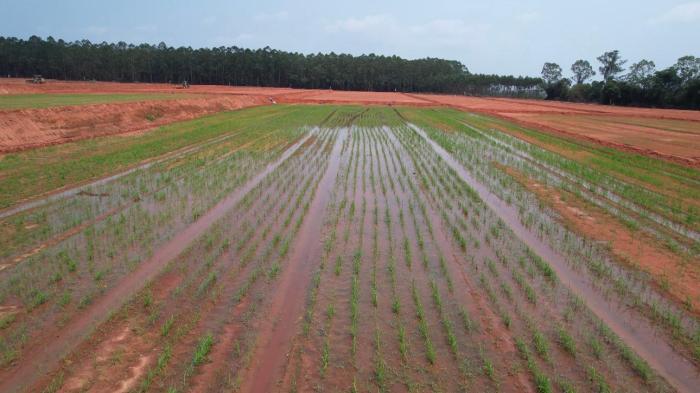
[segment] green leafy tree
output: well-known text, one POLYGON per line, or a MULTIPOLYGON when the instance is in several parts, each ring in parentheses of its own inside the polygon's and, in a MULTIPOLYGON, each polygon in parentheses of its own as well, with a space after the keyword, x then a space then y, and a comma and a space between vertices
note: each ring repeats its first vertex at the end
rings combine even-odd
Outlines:
POLYGON ((648 87, 651 81, 651 78, 656 71, 655 67, 655 63, 652 61, 642 59, 638 62, 633 64, 630 68, 629 72, 626 77, 626 80, 634 85, 642 87, 648 87))
POLYGON ((602 103, 610 105, 614 105, 618 103, 622 98, 622 93, 620 85, 617 81, 612 80, 606 83, 605 83, 601 93, 602 103))
POLYGON ((546 62, 543 66, 541 73, 542 78, 547 85, 550 85, 555 83, 562 79, 562 70, 560 66, 556 63, 546 62))
POLYGON ((649 106, 700 109, 700 59, 693 56, 684 56, 672 67, 654 72, 650 61, 634 64, 628 76, 612 83, 616 76, 621 73, 624 62, 617 51, 607 52, 599 58, 604 81, 586 82, 594 72, 582 61, 576 62, 581 68, 572 68, 576 85, 572 88, 568 79, 562 77, 560 67, 552 62, 543 67, 543 79, 508 75, 473 74, 459 61, 431 58, 408 60, 396 56, 335 54, 307 54, 281 51, 269 48, 255 49, 226 46, 211 48, 171 47, 165 43, 133 45, 125 42, 109 43, 93 43, 87 40, 69 42, 51 37, 45 39, 35 36, 25 39, 0 36, 0 76, 28 77, 38 73, 49 79, 176 83, 186 80, 193 84, 248 85, 278 87, 313 88, 371 91, 429 92, 453 94, 539 98, 649 106), (646 85, 637 84, 642 79, 646 85))
POLYGON ((676 71, 678 75, 681 79, 683 83, 696 79, 700 78, 700 58, 696 58, 695 56, 684 56, 679 58, 677 62, 673 67, 676 71))
POLYGON ((626 60, 622 60, 618 50, 612 50, 604 53, 596 59, 601 63, 599 70, 603 78, 606 82, 614 80, 617 75, 624 71, 623 65, 628 61, 626 60))
POLYGON ((596 74, 591 65, 587 60, 578 60, 572 64, 571 69, 574 75, 574 80, 578 86, 584 82, 592 77, 596 74))

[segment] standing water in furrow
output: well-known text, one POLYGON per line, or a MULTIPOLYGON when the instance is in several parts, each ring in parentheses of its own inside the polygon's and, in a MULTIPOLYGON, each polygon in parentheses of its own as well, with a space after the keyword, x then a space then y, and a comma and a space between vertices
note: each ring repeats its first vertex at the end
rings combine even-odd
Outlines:
POLYGON ((623 306, 605 296, 588 277, 571 268, 564 255, 523 224, 515 206, 507 204, 477 180, 441 146, 430 138, 421 128, 413 124, 409 124, 410 128, 423 138, 449 167, 477 193, 479 197, 506 225, 515 235, 544 260, 550 263, 560 280, 585 301, 586 305, 628 345, 676 388, 682 391, 693 391, 693 387, 700 383, 700 374, 695 364, 677 351, 664 337, 659 335, 657 327, 643 315, 623 306))

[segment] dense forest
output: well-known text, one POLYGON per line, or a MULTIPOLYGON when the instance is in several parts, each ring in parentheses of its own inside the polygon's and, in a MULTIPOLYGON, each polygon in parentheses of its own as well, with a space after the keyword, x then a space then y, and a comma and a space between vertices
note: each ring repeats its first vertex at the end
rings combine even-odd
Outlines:
POLYGON ((51 79, 135 82, 158 82, 237 85, 377 91, 426 92, 544 98, 541 78, 473 74, 460 62, 431 58, 408 60, 395 56, 331 54, 304 54, 281 51, 268 48, 254 50, 235 47, 223 47, 195 49, 188 47, 173 48, 163 43, 157 45, 117 43, 92 43, 86 40, 71 42, 33 36, 26 40, 0 36, 0 76, 24 77, 39 74, 51 79))
POLYGON ((572 78, 564 77, 560 65, 546 62, 542 70, 542 78, 473 74, 461 62, 434 58, 408 60, 395 56, 334 54, 305 54, 275 50, 268 47, 253 50, 234 46, 196 49, 189 47, 175 48, 164 44, 93 43, 87 40, 71 42, 33 36, 26 40, 10 37, 0 37, 0 76, 25 77, 38 74, 51 79, 112 81, 211 84, 373 91, 428 92, 476 95, 539 98, 608 104, 700 109, 700 58, 684 55, 674 66, 657 71, 653 61, 645 60, 632 64, 627 73, 623 73, 626 62, 617 50, 606 52, 597 59, 600 64, 598 71, 604 80, 587 83, 597 73, 587 60, 578 60, 571 66, 572 78))
POLYGON ((624 66, 628 62, 622 58, 618 50, 612 50, 604 53, 596 59, 599 63, 598 72, 603 80, 585 83, 597 74, 592 65, 586 60, 578 60, 572 64, 571 71, 573 75, 571 79, 563 77, 562 69, 557 63, 545 63, 542 70, 542 78, 548 99, 581 102, 594 102, 612 105, 626 105, 694 109, 700 109, 700 59, 693 56, 682 56, 673 66, 658 71, 653 61, 644 59, 632 64, 627 71, 624 66))

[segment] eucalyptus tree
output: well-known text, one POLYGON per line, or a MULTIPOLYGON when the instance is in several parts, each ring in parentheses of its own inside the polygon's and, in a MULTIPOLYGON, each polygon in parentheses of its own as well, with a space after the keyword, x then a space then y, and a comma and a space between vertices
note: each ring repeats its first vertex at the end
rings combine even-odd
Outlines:
POLYGON ((622 60, 618 50, 612 50, 604 53, 596 59, 602 64, 599 68, 600 73, 603 77, 604 81, 608 82, 614 80, 617 75, 624 71, 623 65, 626 64, 627 60, 622 60))
POLYGON ((587 60, 582 60, 580 59, 572 64, 571 69, 574 75, 574 80, 578 86, 584 82, 592 77, 596 74, 591 65, 587 60))

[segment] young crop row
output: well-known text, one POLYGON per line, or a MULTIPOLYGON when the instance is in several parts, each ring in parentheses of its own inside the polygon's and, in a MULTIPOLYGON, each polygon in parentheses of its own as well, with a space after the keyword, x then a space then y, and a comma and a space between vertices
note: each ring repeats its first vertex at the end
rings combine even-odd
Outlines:
POLYGON ((579 271, 587 274, 605 293, 616 297, 632 308, 636 309, 647 317, 667 330, 670 339, 677 343, 677 348, 682 352, 686 352, 697 360, 700 355, 700 343, 697 333, 699 331, 697 319, 683 308, 692 308, 692 300, 681 305, 668 300, 664 294, 664 287, 652 284, 646 274, 620 265, 612 260, 609 249, 597 243, 587 241, 559 224, 554 216, 546 212, 536 198, 491 165, 491 159, 504 159, 513 155, 514 148, 504 149, 491 143, 480 142, 480 138, 459 134, 448 134, 435 129, 427 128, 430 137, 450 151, 454 151, 453 155, 484 184, 503 199, 517 206, 521 221, 548 241, 554 249, 558 250, 568 257, 567 261, 579 271), (486 151, 489 158, 482 158, 486 151))
MULTIPOLYGON (((35 247, 86 223, 92 225, 94 220, 103 220, 122 212, 130 206, 150 200, 162 201, 175 188, 185 188, 188 179, 203 172, 218 171, 230 171, 231 167, 259 165, 271 159, 292 140, 303 134, 304 130, 297 128, 280 128, 272 131, 251 128, 232 132, 195 145, 177 154, 171 154, 158 161, 147 163, 124 174, 97 181, 89 185, 67 190, 49 203, 2 219, 5 235, 0 242, 2 252, 0 258, 9 260, 31 247, 35 247)), ((187 189, 180 192, 191 192, 187 189)))
MULTIPOLYGON (((264 165, 263 157, 272 158, 270 154, 263 154, 261 158, 242 152, 230 155, 224 160, 183 177, 181 182, 171 182, 157 194, 144 195, 117 214, 105 218, 75 232, 2 272, 0 287, 0 299, 2 303, 20 301, 23 306, 17 310, 17 317, 3 329, 2 346, 5 355, 3 364, 19 357, 23 343, 45 327, 64 322, 88 306, 130 272, 157 247, 179 230, 195 220, 218 200, 238 187, 264 165)), ((294 134, 290 132, 287 138, 292 138, 294 134)))
MULTIPOLYGON (((530 357, 526 359, 534 381, 539 390, 548 391, 555 382, 563 389, 573 384, 578 385, 584 384, 585 371, 575 371, 573 375, 565 376, 563 371, 551 366, 549 345, 545 335, 539 330, 545 325, 549 332, 564 332, 558 340, 567 348, 575 348, 577 341, 587 342, 585 338, 571 335, 566 330, 554 325, 565 319, 560 315, 537 315, 545 310, 539 304, 545 302, 550 304, 549 310, 565 310, 567 302, 558 299, 569 299, 573 296, 560 285, 556 285, 556 276, 546 262, 522 246, 504 226, 485 207, 468 189, 459 190, 461 181, 437 156, 418 135, 409 130, 399 130, 400 138, 405 138, 408 149, 414 149, 413 160, 424 163, 418 165, 418 173, 424 184, 436 198, 432 199, 443 211, 442 217, 453 236, 453 240, 465 254, 470 268, 470 276, 478 277, 479 285, 495 312, 500 318, 504 327, 516 337, 525 336, 533 337, 532 345, 538 350, 546 367, 536 364, 530 357), (549 370, 556 378, 549 376, 543 370, 549 370), (516 297, 516 288, 520 291, 522 298, 516 297), (472 216, 468 223, 465 216, 472 216), (519 260, 515 265, 511 260, 519 260)), ((645 383, 663 386, 663 382, 654 377, 650 369, 624 345, 620 346, 619 339, 608 339, 614 352, 623 354, 621 362, 641 374, 645 383), (624 360, 625 354, 629 361, 624 360)), ((583 312, 589 321, 587 325, 591 329, 600 324, 587 312, 583 312)), ((611 336, 607 330, 606 338, 611 336)), ((578 347, 586 346, 578 343, 578 347)))
POLYGON ((318 144, 311 148, 318 152, 313 157, 301 156, 294 159, 300 167, 293 170, 297 175, 280 176, 289 179, 286 187, 292 187, 288 198, 273 188, 267 188, 273 199, 282 199, 279 212, 272 210, 265 213, 272 220, 268 226, 255 226, 268 246, 251 249, 243 253, 242 263, 249 266, 242 273, 232 274, 232 282, 223 292, 222 298, 227 300, 220 303, 212 312, 213 318, 208 318, 201 330, 213 332, 214 341, 213 356, 219 360, 205 366, 212 370, 206 373, 199 380, 176 382, 181 372, 175 371, 170 378, 170 385, 180 385, 179 390, 185 390, 191 385, 206 384, 211 389, 222 386, 233 388, 241 384, 241 373, 246 367, 255 348, 256 337, 253 330, 242 328, 253 324, 263 306, 264 298, 262 294, 271 291, 276 279, 282 272, 292 244, 304 218, 326 160, 322 152, 329 139, 328 135, 320 135, 318 144), (233 316, 227 316, 225 310, 236 310, 233 316), (214 380, 206 380, 205 376, 215 375, 214 380))
POLYGON ((483 165, 489 161, 518 169, 544 184, 551 184, 570 191, 581 198, 609 212, 634 230, 644 230, 657 237, 661 243, 670 245, 670 250, 677 253, 693 253, 700 235, 693 227, 696 220, 692 217, 695 207, 686 201, 669 198, 634 182, 610 176, 603 172, 592 169, 587 166, 501 132, 479 128, 465 122, 463 126, 468 132, 458 134, 454 136, 431 133, 431 137, 443 139, 442 144, 451 146, 452 151, 457 157, 462 156, 462 162, 468 161, 479 172, 487 172, 484 177, 493 182, 498 175, 494 173, 495 167, 483 165), (687 216, 679 210, 679 206, 689 206, 687 216))
MULTIPOLYGON (((409 209, 408 172, 394 144, 386 135, 386 130, 366 127, 354 129, 352 136, 354 153, 350 154, 345 180, 354 182, 355 186, 340 187, 338 225, 328 234, 327 261, 335 261, 335 267, 322 272, 318 294, 318 308, 327 312, 314 314, 309 331, 318 332, 318 336, 309 338, 307 353, 317 354, 317 370, 298 371, 298 375, 314 374, 310 381, 296 381, 298 391, 307 386, 318 386, 365 390, 369 381, 380 390, 387 390, 397 383, 410 390, 419 390, 426 386, 451 388, 455 375, 467 375, 466 368, 458 367, 442 370, 440 365, 450 364, 454 356, 462 357, 457 350, 463 328, 473 333, 475 325, 463 307, 459 307, 449 287, 444 258, 433 258, 441 251, 428 239, 417 235, 425 232, 422 219, 409 209), (346 227, 352 227, 348 241, 338 237, 334 233, 345 233, 346 227), (449 310, 445 299, 438 292, 449 294, 449 310), (412 223, 422 223, 416 228, 406 228, 412 223), (372 332, 372 335, 359 335, 358 332, 372 332), (338 307, 346 301, 347 308, 338 307), (335 239, 342 240, 338 246, 335 239)), ((478 353, 477 362, 490 364, 484 352, 478 353)), ((462 352, 471 354, 477 344, 473 343, 462 352)))
MULTIPOLYGON (((183 280, 154 306, 154 316, 148 318, 147 332, 160 324, 163 338, 157 343, 162 352, 157 362, 150 367, 147 378, 141 381, 141 390, 146 391, 154 384, 169 386, 171 391, 179 391, 199 382, 197 369, 208 366, 205 361, 209 354, 219 351, 230 357, 232 352, 240 365, 242 352, 249 342, 244 340, 242 331, 231 341, 221 339, 221 335, 234 334, 227 328, 233 323, 246 323, 255 316, 260 298, 252 296, 252 292, 258 293, 273 283, 283 267, 283 262, 306 211, 318 173, 324 164, 322 144, 330 138, 320 133, 319 140, 302 155, 292 157, 245 197, 235 209, 223 218, 184 255, 171 264, 169 271, 176 271, 183 280), (211 255, 210 250, 224 250, 216 255, 211 255), (166 333, 178 328, 174 337, 166 333), (236 310, 233 316, 223 310, 236 310), (197 264, 204 257, 207 263, 197 264), (191 355, 191 361, 185 360, 191 355)), ((129 323, 139 324, 137 317, 129 323)))

